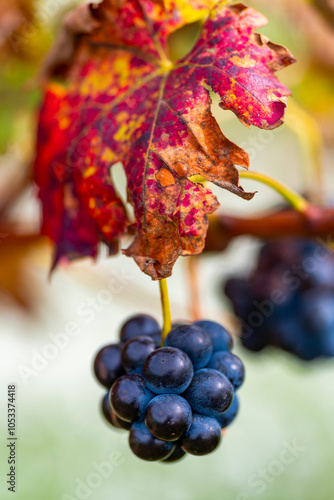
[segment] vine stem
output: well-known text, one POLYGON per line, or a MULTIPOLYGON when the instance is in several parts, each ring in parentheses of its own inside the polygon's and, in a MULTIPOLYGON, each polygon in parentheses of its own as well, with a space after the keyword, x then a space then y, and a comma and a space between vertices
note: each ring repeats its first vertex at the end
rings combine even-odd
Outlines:
POLYGON ((309 204, 307 200, 293 190, 287 187, 283 184, 276 180, 271 177, 261 173, 252 171, 239 171, 240 178, 244 178, 254 180, 265 184, 273 189, 277 192, 297 211, 302 214, 306 214, 309 208, 309 204))
POLYGON ((161 345, 163 346, 166 337, 171 329, 171 315, 169 299, 167 283, 167 279, 160 279, 159 282, 161 301, 163 318, 162 340, 161 345))
POLYGON ((190 293, 189 292, 190 299, 189 310, 192 320, 195 321, 199 320, 202 317, 201 312, 201 304, 199 290, 199 271, 198 273, 199 260, 196 255, 187 257, 188 267, 188 274, 190 293))

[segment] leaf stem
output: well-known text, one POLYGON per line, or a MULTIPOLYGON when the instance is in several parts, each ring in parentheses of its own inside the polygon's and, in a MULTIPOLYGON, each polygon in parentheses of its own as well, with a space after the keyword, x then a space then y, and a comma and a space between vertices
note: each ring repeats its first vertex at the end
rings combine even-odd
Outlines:
POLYGON ((245 172, 243 171, 239 171, 240 178, 244 178, 258 181, 270 187, 280 194, 295 210, 302 214, 306 214, 308 209, 309 205, 308 201, 303 197, 293 190, 287 187, 283 184, 267 175, 257 172, 249 171, 245 172))
POLYGON ((161 345, 163 346, 166 337, 171 329, 171 315, 169 299, 167 283, 167 279, 160 279, 159 282, 161 301, 163 317, 163 321, 162 338, 161 345))

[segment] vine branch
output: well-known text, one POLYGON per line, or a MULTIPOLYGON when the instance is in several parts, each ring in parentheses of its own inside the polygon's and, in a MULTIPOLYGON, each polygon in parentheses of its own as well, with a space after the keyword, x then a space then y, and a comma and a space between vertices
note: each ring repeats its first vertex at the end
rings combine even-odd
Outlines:
POLYGON ((246 235, 266 239, 270 239, 291 236, 310 238, 320 238, 326 240, 329 244, 334 234, 334 207, 317 207, 309 204, 305 213, 297 212, 293 209, 280 210, 276 212, 266 215, 260 214, 251 218, 240 218, 222 214, 211 216, 210 221, 205 250, 207 252, 217 252, 225 250, 231 241, 238 237, 246 235))

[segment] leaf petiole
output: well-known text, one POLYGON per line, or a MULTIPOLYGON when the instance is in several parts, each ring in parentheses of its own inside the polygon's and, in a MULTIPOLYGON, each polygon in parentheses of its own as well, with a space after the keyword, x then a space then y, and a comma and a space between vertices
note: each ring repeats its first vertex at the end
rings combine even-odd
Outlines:
POLYGON ((161 279, 159 282, 161 301, 163 317, 163 325, 161 339, 161 345, 163 346, 166 337, 171 329, 171 315, 169 299, 167 283, 167 279, 161 279))
POLYGON ((247 172, 239 171, 240 178, 244 178, 254 180, 265 184, 273 189, 277 192, 297 211, 302 214, 306 214, 308 210, 309 204, 307 200, 296 192, 278 181, 264 174, 258 172, 248 171, 247 172))

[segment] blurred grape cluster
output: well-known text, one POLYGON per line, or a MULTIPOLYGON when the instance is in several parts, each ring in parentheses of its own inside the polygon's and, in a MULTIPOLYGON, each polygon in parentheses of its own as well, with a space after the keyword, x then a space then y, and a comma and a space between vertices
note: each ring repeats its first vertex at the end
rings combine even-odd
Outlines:
POLYGON ((244 347, 253 351, 260 351, 269 345, 278 347, 295 355, 303 360, 310 360, 323 356, 334 356, 334 255, 324 243, 295 238, 279 239, 265 244, 260 251, 255 269, 247 278, 233 277, 228 280, 225 286, 225 293, 231 301, 234 311, 241 323, 241 341, 244 347))

